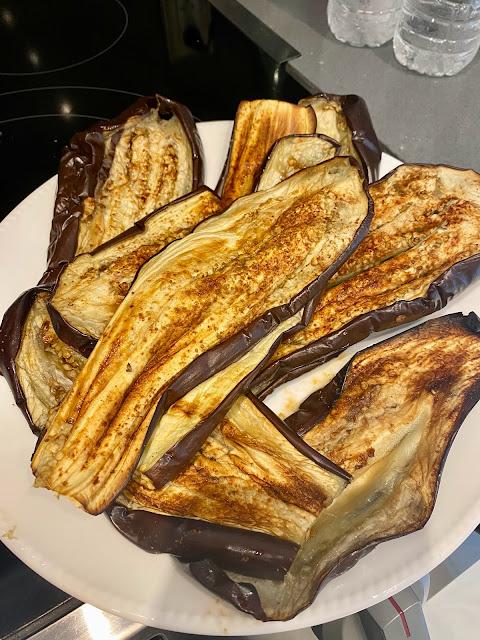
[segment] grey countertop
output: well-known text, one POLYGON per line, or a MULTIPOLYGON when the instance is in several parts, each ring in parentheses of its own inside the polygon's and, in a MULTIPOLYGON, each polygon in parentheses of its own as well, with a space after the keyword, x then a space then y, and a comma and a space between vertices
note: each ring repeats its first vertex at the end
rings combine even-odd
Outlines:
MULTIPOLYGON (((312 91, 318 88, 333 93, 355 93, 364 97, 367 101, 378 136, 396 155, 407 161, 445 163, 480 170, 480 134, 479 130, 480 102, 480 53, 464 71, 454 77, 434 78, 423 76, 407 70, 395 60, 391 42, 378 48, 355 48, 338 42, 329 31, 326 18, 326 0, 235 0, 266 26, 298 51, 300 56, 288 62, 288 70, 295 79, 312 91)), ((211 0, 222 11, 232 0, 211 0)))

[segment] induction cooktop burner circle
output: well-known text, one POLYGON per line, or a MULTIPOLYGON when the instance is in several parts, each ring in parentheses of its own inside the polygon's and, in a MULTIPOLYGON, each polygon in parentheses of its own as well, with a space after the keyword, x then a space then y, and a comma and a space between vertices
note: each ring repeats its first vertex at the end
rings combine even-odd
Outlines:
POLYGON ((0 0, 0 75, 23 76, 42 74, 67 69, 87 62, 103 54, 116 44, 124 34, 128 24, 128 12, 120 0, 81 0, 51 0, 47 3, 28 0, 0 0))

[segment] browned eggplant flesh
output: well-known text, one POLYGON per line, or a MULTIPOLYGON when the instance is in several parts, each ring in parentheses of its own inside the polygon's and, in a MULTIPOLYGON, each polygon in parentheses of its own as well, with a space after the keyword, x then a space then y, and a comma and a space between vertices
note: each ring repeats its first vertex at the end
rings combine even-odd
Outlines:
POLYGON ((96 124, 86 131, 76 134, 65 149, 60 161, 57 191, 48 257, 49 264, 71 260, 77 254, 90 251, 130 227, 136 221, 165 204, 198 188, 203 182, 203 165, 201 144, 191 112, 183 105, 158 95, 140 98, 124 112, 112 120, 96 124))
POLYGON ((242 101, 237 109, 228 156, 217 190, 226 206, 236 199, 252 192, 259 178, 269 152, 276 141, 291 134, 314 134, 316 127, 316 120, 314 111, 309 107, 295 105, 285 102, 273 100, 256 100, 252 101, 242 101))
POLYGON ((292 135, 281 138, 275 143, 268 157, 256 187, 257 192, 274 186, 294 173, 304 168, 318 164, 337 155, 340 145, 336 141, 321 134, 301 135, 292 135))
POLYGON ((102 512, 126 484, 137 463, 148 434, 142 469, 158 487, 178 475, 176 445, 188 439, 189 458, 195 453, 251 378, 277 345, 284 332, 298 328, 304 317, 304 308, 323 291, 330 276, 348 258, 368 229, 372 214, 361 171, 349 158, 338 157, 295 174, 275 187, 237 200, 227 211, 200 224, 190 235, 169 245, 141 268, 124 300, 120 304, 39 445, 31 462, 37 484, 68 496, 92 513, 102 512), (196 430, 207 421, 208 429, 196 430))
POLYGON ((278 348, 269 367, 260 375, 255 384, 256 392, 264 396, 276 386, 313 368, 375 331, 397 326, 431 313, 445 306, 452 297, 464 289, 480 272, 480 175, 474 172, 442 166, 402 165, 388 176, 370 187, 375 213, 369 233, 352 256, 329 282, 330 287, 317 306, 308 326, 290 338, 278 348))
MULTIPOLYGON (((197 188, 203 175, 200 140, 191 114, 183 105, 157 95, 142 98, 113 120, 96 124, 86 131, 75 135, 64 151, 60 162, 57 193, 49 243, 47 268, 38 286, 25 292, 11 306, 5 314, 0 331, 0 369, 10 385, 16 401, 34 432, 41 431, 67 391, 85 359, 67 345, 86 355, 91 349, 91 336, 83 334, 57 314, 52 313, 53 324, 45 314, 51 295, 65 266, 81 251, 91 248, 122 231, 160 205, 197 188)), ((109 274, 98 286, 108 303, 126 289, 136 269, 165 243, 184 235, 210 211, 182 211, 183 219, 172 223, 168 230, 167 214, 162 213, 162 222, 155 222, 154 246, 149 248, 139 241, 135 250, 114 261, 110 251, 109 274)), ((87 314, 95 303, 97 312, 106 314, 98 291, 92 293, 94 300, 82 298, 72 293, 72 306, 83 305, 87 314)), ((130 236, 144 229, 141 222, 125 233, 130 236)), ((216 211, 216 199, 212 193, 203 195, 216 211)), ((64 275, 63 286, 70 276, 64 275)))
POLYGON ((431 517, 447 452, 464 419, 480 398, 480 319, 473 313, 448 315, 428 321, 357 353, 329 383, 314 393, 283 422, 262 400, 276 387, 316 367, 374 332, 411 322, 440 309, 480 274, 480 174, 441 165, 402 165, 374 184, 382 154, 364 101, 357 96, 320 93, 293 104, 276 100, 241 101, 236 114, 227 159, 215 193, 203 185, 201 144, 192 114, 185 106, 158 95, 142 98, 114 120, 97 124, 72 138, 61 159, 46 271, 38 285, 21 295, 5 314, 0 331, 0 367, 32 429, 40 436, 30 464, 37 487, 47 488, 93 515, 105 512, 116 529, 144 551, 174 554, 203 586, 258 620, 289 620, 311 604, 325 581, 346 570, 381 542, 421 529, 431 517))

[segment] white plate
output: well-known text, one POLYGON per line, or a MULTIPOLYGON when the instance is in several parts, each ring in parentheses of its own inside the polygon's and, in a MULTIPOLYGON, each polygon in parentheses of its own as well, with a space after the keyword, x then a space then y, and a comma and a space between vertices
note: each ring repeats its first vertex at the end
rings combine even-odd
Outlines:
MULTIPOLYGON (((4 543, 24 562, 47 580, 81 600, 146 625, 187 632, 220 635, 272 633, 305 627, 336 619, 369 606, 395 593, 425 574, 442 561, 461 543, 480 521, 480 476, 477 472, 480 446, 480 404, 468 416, 453 446, 444 471, 437 503, 430 522, 422 531, 381 545, 348 572, 332 581, 321 591, 314 604, 291 621, 261 623, 221 601, 197 584, 177 561, 166 555, 151 555, 140 550, 116 532, 104 516, 92 517, 73 507, 67 500, 59 499, 45 490, 33 489, 29 461, 34 445, 34 438, 14 403, 6 382, 2 378, 0 385, 0 534, 4 543)), ((0 313, 4 311, 18 294, 35 283, 43 270, 57 179, 52 178, 25 199, 0 225, 0 271, 2 278, 0 313)), ((208 185, 214 186, 226 153, 231 127, 229 121, 199 124, 206 157, 208 185)), ((318 370, 291 384, 281 393, 275 392, 270 402, 280 411, 293 410, 292 401, 303 398, 340 367, 346 356, 324 365, 322 376, 318 370)), ((449 305, 448 312, 480 310, 480 287, 477 282, 449 305)), ((384 154, 381 167, 383 174, 400 163, 384 154)), ((385 333, 351 348, 350 353, 384 337, 385 333)))

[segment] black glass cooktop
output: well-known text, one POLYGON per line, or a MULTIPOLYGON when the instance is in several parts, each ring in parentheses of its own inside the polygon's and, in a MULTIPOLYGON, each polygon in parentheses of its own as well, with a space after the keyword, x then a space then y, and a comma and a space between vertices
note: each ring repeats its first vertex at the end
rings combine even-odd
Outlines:
MULTIPOLYGON (((96 120, 113 117, 141 95, 157 92, 186 103, 197 117, 204 120, 232 118, 240 99, 276 97, 296 101, 307 92, 285 74, 282 66, 272 59, 204 0, 51 0, 42 3, 28 0, 0 0, 0 219, 28 194, 56 172, 61 149, 74 133, 87 127, 96 120)), ((78 603, 34 574, 0 544, 0 637, 22 638, 78 603)))
POLYGON ((56 172, 61 149, 74 132, 86 128, 95 120, 112 117, 141 95, 159 92, 187 104, 194 114, 202 120, 232 118, 239 100, 263 97, 280 97, 296 101, 307 92, 281 71, 281 67, 204 0, 122 0, 51 0, 33 3, 29 0, 0 0, 0 165, 2 169, 0 216, 4 217, 14 206, 37 186, 56 172))

